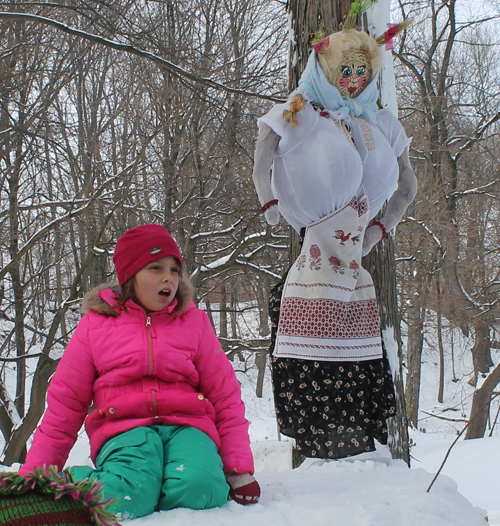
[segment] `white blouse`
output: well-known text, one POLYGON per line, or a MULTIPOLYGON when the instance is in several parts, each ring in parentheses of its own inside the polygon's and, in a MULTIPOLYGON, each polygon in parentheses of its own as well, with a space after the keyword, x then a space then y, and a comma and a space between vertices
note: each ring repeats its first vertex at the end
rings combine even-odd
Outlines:
POLYGON ((260 129, 268 125, 280 138, 274 154, 273 173, 271 184, 273 196, 279 200, 279 210, 287 222, 298 230, 344 206, 355 196, 360 196, 365 191, 369 200, 369 220, 375 216, 397 188, 399 174, 398 159, 410 142, 402 126, 390 111, 384 109, 377 112, 375 126, 360 118, 355 118, 364 144, 356 146, 349 130, 334 112, 326 112, 314 107, 310 102, 304 101, 306 108, 295 115, 298 124, 294 126, 283 118, 283 111, 290 107, 290 102, 276 105, 258 121, 260 129))

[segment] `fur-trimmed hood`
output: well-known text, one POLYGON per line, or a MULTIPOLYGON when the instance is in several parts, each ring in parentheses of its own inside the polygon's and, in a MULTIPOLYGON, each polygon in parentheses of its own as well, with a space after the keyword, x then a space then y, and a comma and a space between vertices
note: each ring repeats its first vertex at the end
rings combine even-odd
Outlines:
MULTIPOLYGON (((116 282, 110 282, 95 287, 85 294, 82 304, 81 310, 84 315, 91 311, 106 316, 118 316, 123 308, 117 306, 113 292, 116 293, 120 291, 120 285, 116 282)), ((175 315, 179 315, 191 308, 193 297, 193 289, 189 281, 182 277, 179 279, 179 286, 176 298, 170 307, 170 311, 175 315)))
POLYGON ((83 300, 81 308, 82 313, 86 314, 91 311, 100 314, 109 316, 110 307, 113 307, 101 297, 99 293, 104 290, 109 289, 114 291, 118 291, 121 289, 117 281, 112 283, 106 283, 95 287, 85 294, 83 300))

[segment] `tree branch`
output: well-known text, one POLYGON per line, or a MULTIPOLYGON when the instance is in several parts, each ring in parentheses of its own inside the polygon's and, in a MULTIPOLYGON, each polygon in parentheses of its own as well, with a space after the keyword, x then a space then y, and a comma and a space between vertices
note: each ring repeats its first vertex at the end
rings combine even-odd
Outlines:
POLYGON ((0 19, 5 19, 27 21, 48 25, 53 27, 63 32, 89 41, 95 43, 144 58, 152 61, 162 68, 167 70, 171 73, 180 78, 188 79, 198 84, 203 84, 214 89, 221 90, 234 94, 239 94, 251 97, 254 97, 275 102, 284 102, 283 99, 230 87, 207 78, 200 77, 191 73, 176 65, 152 53, 137 48, 128 44, 124 44, 96 35, 89 33, 67 25, 52 19, 31 14, 23 13, 18 13, 0 12, 0 19))

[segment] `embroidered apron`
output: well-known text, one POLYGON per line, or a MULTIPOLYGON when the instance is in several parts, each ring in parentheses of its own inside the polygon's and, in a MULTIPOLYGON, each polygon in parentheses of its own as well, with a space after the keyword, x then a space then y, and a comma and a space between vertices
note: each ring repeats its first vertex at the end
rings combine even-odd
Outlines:
POLYGON ((361 265, 363 239, 368 221, 368 199, 365 193, 361 198, 353 197, 348 204, 332 213, 310 224, 307 228, 301 253, 290 269, 284 286, 274 356, 313 360, 340 361, 355 361, 382 358, 379 311, 373 282, 369 273, 361 265))

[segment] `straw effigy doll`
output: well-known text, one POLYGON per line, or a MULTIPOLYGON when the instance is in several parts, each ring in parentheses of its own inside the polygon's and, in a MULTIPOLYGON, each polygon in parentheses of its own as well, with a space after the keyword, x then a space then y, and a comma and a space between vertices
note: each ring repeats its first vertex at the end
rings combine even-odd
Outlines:
POLYGON ((278 223, 280 214, 302 237, 301 251, 285 277, 270 293, 272 372, 276 411, 281 434, 295 438, 297 448, 303 456, 329 459, 350 456, 375 449, 374 439, 387 444, 387 418, 395 414, 394 386, 381 338, 378 305, 371 276, 361 265, 361 258, 396 226, 415 196, 417 183, 409 162, 409 140, 399 120, 388 110, 378 108, 378 74, 382 61, 379 46, 385 43, 390 48, 393 36, 409 24, 391 25, 389 31, 377 39, 352 28, 356 14, 351 10, 342 31, 317 40, 298 85, 285 104, 276 105, 258 121, 259 131, 255 155, 254 182, 266 221, 273 226, 278 223), (385 215, 380 221, 373 220, 387 200, 385 215))

